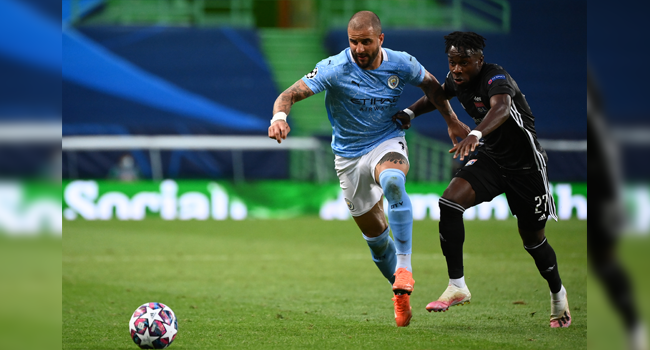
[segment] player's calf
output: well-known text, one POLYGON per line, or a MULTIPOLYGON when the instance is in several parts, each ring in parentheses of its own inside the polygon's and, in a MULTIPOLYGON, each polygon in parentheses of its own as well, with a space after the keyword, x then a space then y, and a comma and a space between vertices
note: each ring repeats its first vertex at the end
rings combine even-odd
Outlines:
POLYGON ((395 240, 396 255, 397 261, 396 270, 403 268, 412 273, 411 257, 412 249, 412 233, 413 221, 411 201, 405 190, 405 174, 400 169, 389 168, 382 171, 379 176, 379 181, 388 203, 387 213, 389 224, 395 240))
POLYGON ((463 259, 463 246, 465 238, 465 233, 463 219, 463 214, 465 210, 462 206, 454 202, 443 197, 439 199, 440 214, 439 231, 441 247, 447 263, 449 278, 454 279, 462 278, 464 276, 463 259))
POLYGON ((394 277, 396 262, 395 245, 389 234, 389 228, 385 228, 387 229, 380 235, 376 237, 369 237, 363 234, 364 239, 366 240, 371 252, 372 258, 376 265, 387 280, 392 284, 396 281, 394 277))

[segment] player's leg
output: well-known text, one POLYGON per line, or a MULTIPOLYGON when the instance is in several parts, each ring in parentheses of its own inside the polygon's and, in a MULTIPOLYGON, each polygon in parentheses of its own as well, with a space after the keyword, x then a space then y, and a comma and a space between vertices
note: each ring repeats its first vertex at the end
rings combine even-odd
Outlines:
MULTIPOLYGON (((412 315, 410 303, 410 294, 413 290, 414 282, 412 275, 411 257, 412 239, 412 213, 411 202, 405 190, 405 182, 409 167, 407 156, 406 140, 402 137, 398 137, 384 142, 379 145, 365 157, 369 162, 364 164, 371 172, 372 185, 381 191, 387 199, 388 205, 386 211, 389 226, 395 240, 395 253, 396 264, 394 268, 394 278, 392 285, 394 295, 393 299, 397 326, 408 326, 412 315)), ((368 225, 368 221, 378 221, 371 215, 367 221, 365 217, 357 221, 360 227, 368 225)), ((385 218, 382 213, 382 223, 385 223, 385 218)))
POLYGON ((394 242, 390 236, 382 205, 382 191, 374 182, 367 155, 356 158, 335 157, 335 167, 346 202, 351 213, 370 249, 371 255, 373 260, 383 275, 392 285, 396 262, 394 242))
POLYGON ((389 152, 382 156, 375 168, 375 178, 380 185, 387 200, 388 206, 386 209, 388 218, 389 225, 394 237, 397 257, 396 274, 396 279, 392 286, 396 294, 403 293, 411 293, 413 289, 411 257, 412 251, 412 233, 413 221, 411 201, 405 189, 406 175, 408 172, 409 166, 408 161, 405 155, 397 152, 389 152))
POLYGON ((447 262, 449 281, 447 288, 437 300, 430 303, 426 306, 427 311, 444 312, 452 305, 462 305, 469 302, 471 298, 471 294, 464 281, 463 248, 465 237, 463 214, 466 208, 473 206, 476 198, 476 194, 470 183, 465 178, 455 177, 445 191, 439 201, 440 213, 439 231, 441 247, 447 262))
POLYGON ((411 202, 405 190, 406 175, 408 171, 408 161, 403 153, 389 152, 383 156, 375 168, 375 178, 378 179, 388 203, 387 213, 389 224, 395 240, 397 264, 395 274, 395 280, 393 284, 395 315, 398 326, 407 326, 410 322, 411 316, 410 295, 413 290, 414 282, 412 275, 411 255, 412 251, 412 234, 413 220, 411 202))
POLYGON ((372 258, 374 262, 381 272, 384 277, 388 280, 391 285, 394 283, 395 276, 394 275, 396 267, 396 251, 394 242, 389 233, 389 228, 384 215, 382 200, 380 199, 369 211, 359 216, 353 216, 354 219, 370 249, 372 258))
POLYGON ((543 227, 541 230, 527 229, 520 226, 519 232, 527 252, 533 257, 536 266, 541 275, 547 282, 550 290, 551 298, 551 311, 550 324, 551 328, 569 327, 572 323, 568 302, 566 290, 562 283, 560 276, 555 252, 545 236, 543 227))
POLYGON ((428 304, 426 308, 429 311, 445 311, 452 305, 462 305, 470 301, 471 295, 464 279, 463 248, 465 237, 463 214, 466 209, 485 201, 489 201, 497 195, 503 192, 503 186, 498 167, 490 158, 479 153, 467 162, 455 175, 439 201, 440 213, 439 231, 441 248, 446 259, 448 269, 449 281, 447 288, 437 300, 428 304))
MULTIPOLYGON (((397 279, 405 279, 396 272, 397 257, 395 245, 389 234, 389 229, 385 219, 385 216, 381 199, 370 211, 354 218, 370 248, 373 260, 384 276, 394 286, 397 279)), ((396 293, 392 298, 394 305, 396 323, 398 327, 404 327, 409 325, 412 315, 410 303, 410 294, 406 293, 396 293)), ((414 283, 411 276, 411 290, 414 283)))
POLYGON ((518 228, 524 247, 534 260, 536 267, 543 278, 547 281, 551 296, 551 311, 550 326, 554 328, 571 326, 571 317, 566 292, 560 277, 556 254, 545 235, 545 227, 547 219, 555 216, 555 207, 545 179, 545 169, 540 172, 524 175, 508 176, 508 183, 509 187, 506 191, 506 196, 512 212, 517 218, 518 228))

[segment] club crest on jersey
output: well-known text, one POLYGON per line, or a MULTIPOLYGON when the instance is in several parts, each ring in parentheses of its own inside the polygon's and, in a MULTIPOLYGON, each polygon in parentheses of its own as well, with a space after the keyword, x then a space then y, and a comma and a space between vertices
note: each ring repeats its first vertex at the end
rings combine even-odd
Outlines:
POLYGON ((476 159, 472 159, 468 161, 465 165, 465 166, 469 166, 473 164, 478 160, 476 159))
POLYGON ((347 205, 350 210, 354 210, 354 205, 351 201, 346 198, 345 201, 347 205))
POLYGON ((306 75, 306 76, 308 79, 312 79, 316 76, 318 72, 318 68, 316 68, 318 67, 314 68, 311 72, 306 75))
POLYGON ((389 87, 392 89, 396 88, 399 83, 399 78, 395 75, 393 75, 389 77, 387 81, 389 87))
POLYGON ((493 77, 488 81, 488 85, 490 85, 494 82, 493 81, 500 79, 506 79, 505 75, 501 74, 499 75, 497 75, 493 77))

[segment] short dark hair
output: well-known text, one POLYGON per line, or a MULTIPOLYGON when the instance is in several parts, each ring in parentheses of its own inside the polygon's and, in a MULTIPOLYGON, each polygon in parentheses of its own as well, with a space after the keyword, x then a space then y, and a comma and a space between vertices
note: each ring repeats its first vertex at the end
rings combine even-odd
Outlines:
POLYGON ((370 11, 359 11, 353 15, 349 21, 348 26, 354 29, 363 29, 369 25, 379 34, 383 33, 380 20, 378 16, 374 12, 370 11))
POLYGON ((485 46, 485 41, 486 39, 482 36, 474 32, 464 32, 456 31, 444 36, 445 42, 445 53, 448 53, 452 46, 456 48, 459 52, 466 53, 469 51, 472 53, 478 53, 482 54, 483 49, 485 46))

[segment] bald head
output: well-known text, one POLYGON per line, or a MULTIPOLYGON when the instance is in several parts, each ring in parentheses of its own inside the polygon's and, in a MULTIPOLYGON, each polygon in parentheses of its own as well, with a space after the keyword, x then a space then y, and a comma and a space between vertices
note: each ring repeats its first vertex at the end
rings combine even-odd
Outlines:
POLYGON ((361 11, 354 14, 351 18, 348 25, 348 29, 357 30, 364 30, 368 28, 368 27, 372 27, 374 32, 378 35, 382 33, 381 24, 379 17, 374 13, 370 11, 361 11))

